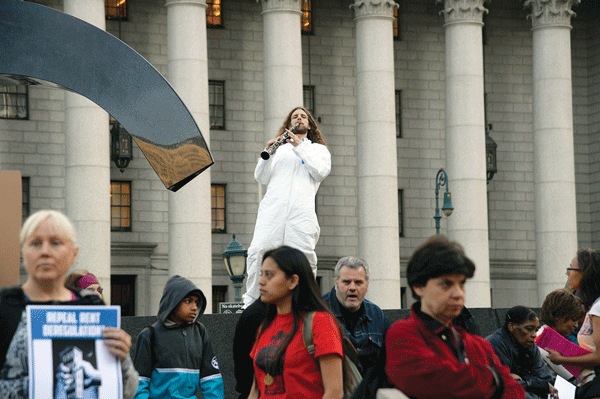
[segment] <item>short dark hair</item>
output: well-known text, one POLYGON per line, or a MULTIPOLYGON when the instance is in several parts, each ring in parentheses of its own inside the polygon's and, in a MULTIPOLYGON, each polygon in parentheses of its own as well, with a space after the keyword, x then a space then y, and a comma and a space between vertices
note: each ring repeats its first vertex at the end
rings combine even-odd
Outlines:
POLYGON ((508 328, 508 324, 511 323, 518 325, 526 321, 534 320, 538 318, 537 314, 530 308, 523 306, 515 306, 507 311, 505 316, 504 327, 508 328))
POLYGON ((425 286, 428 280, 449 274, 461 274, 468 278, 473 277, 475 269, 474 263, 465 254, 463 247, 458 243, 450 240, 446 237, 442 235, 436 235, 431 237, 424 243, 417 248, 409 260, 407 267, 407 280, 412 292, 413 297, 417 300, 421 298, 415 293, 413 286, 425 286))
POLYGON ((585 314, 585 309, 581 300, 571 293, 562 288, 551 292, 547 295, 543 303, 540 314, 540 321, 553 328, 561 317, 569 320, 580 320, 585 314))

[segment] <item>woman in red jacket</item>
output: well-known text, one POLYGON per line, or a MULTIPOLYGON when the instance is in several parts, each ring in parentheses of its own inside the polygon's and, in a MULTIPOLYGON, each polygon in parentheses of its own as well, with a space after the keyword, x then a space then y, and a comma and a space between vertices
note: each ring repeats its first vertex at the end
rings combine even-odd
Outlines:
POLYGON ((398 321, 388 330, 386 338, 386 373, 389 381, 404 394, 417 399, 456 399, 461 398, 484 399, 525 399, 525 392, 510 375, 508 368, 502 365, 488 342, 479 336, 471 335, 461 328, 453 326, 453 321, 462 311, 465 299, 465 281, 473 276, 475 267, 460 245, 440 235, 431 238, 417 249, 409 261, 407 269, 407 278, 416 302, 408 319, 398 321))

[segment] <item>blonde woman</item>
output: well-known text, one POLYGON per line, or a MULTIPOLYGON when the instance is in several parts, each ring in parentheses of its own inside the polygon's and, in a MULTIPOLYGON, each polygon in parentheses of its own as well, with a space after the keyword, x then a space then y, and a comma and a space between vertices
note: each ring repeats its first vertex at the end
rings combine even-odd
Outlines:
MULTIPOLYGON (((31 215, 23 225, 20 236, 22 256, 28 278, 22 286, 9 287, 0 291, 0 320, 2 320, 2 334, 0 334, 0 398, 5 399, 25 399, 29 397, 28 340, 25 306, 29 304, 42 305, 103 305, 102 300, 96 295, 73 288, 65 287, 66 274, 76 259, 79 249, 76 243, 76 232, 70 220, 60 212, 52 210, 41 210, 31 215)), ((131 398, 135 393, 138 383, 138 378, 129 356, 131 338, 123 329, 105 328, 103 338, 108 350, 121 361, 123 375, 124 397, 131 398)))

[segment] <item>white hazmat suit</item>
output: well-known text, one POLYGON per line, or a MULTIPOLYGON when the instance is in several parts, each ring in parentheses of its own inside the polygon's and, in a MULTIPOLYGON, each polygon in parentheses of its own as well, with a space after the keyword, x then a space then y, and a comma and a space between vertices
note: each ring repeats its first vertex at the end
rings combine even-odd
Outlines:
POLYGON ((260 297, 258 283, 263 256, 266 251, 286 244, 300 250, 306 255, 315 274, 317 269, 317 257, 314 250, 320 234, 320 229, 315 211, 315 197, 320 184, 331 171, 331 154, 325 145, 313 143, 307 138, 303 138, 301 143, 295 147, 289 143, 280 146, 269 160, 259 159, 254 176, 259 183, 267 185, 267 190, 259 206, 253 239, 248 251, 247 282, 247 290, 243 297, 245 308, 260 297))

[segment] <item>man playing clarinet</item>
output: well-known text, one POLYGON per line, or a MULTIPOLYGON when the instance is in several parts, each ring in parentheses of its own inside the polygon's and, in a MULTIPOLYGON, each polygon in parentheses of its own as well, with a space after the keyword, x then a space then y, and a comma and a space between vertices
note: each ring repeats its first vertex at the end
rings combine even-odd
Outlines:
POLYGON ((248 269, 247 290, 243 298, 245 309, 260 296, 258 282, 263 255, 266 250, 283 245, 287 245, 301 250, 307 257, 316 277, 317 265, 317 257, 314 250, 320 234, 320 229, 315 211, 315 197, 320 184, 331 171, 331 155, 312 115, 304 107, 296 107, 288 115, 276 136, 267 143, 266 151, 286 132, 288 137, 283 144, 276 148, 274 154, 265 159, 259 158, 253 177, 260 183, 267 186, 266 192, 259 206, 253 239, 248 251, 248 269))

